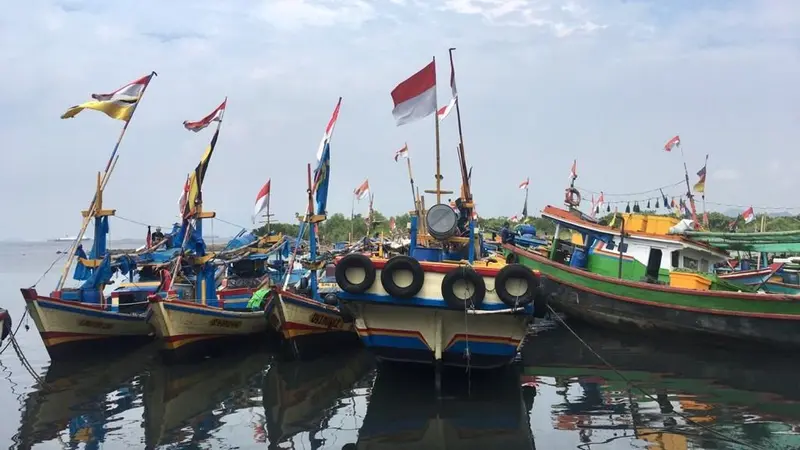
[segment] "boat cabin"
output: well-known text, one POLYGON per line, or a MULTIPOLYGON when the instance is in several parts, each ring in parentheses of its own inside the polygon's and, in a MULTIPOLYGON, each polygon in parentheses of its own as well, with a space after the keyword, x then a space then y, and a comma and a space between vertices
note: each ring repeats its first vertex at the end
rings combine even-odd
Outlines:
POLYGON ((667 234, 670 228, 679 223, 675 218, 641 214, 621 214, 614 227, 605 226, 575 210, 569 211, 549 206, 544 209, 542 216, 553 220, 556 224, 556 232, 550 256, 552 260, 601 275, 636 281, 669 284, 670 272, 680 269, 712 274, 716 264, 725 262, 728 256, 725 252, 703 243, 693 241, 682 236, 667 234), (570 239, 564 239, 565 231, 569 231, 570 239), (624 237, 621 231, 624 223, 624 237))

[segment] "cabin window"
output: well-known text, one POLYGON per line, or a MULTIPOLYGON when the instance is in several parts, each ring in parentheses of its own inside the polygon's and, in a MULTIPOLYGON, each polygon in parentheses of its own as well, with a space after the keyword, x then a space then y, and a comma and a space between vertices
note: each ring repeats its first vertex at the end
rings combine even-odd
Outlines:
POLYGON ((678 268, 680 264, 680 259, 679 251, 672 251, 671 254, 671 267, 674 268, 678 268))
POLYGON ((606 244, 605 249, 609 251, 613 251, 615 249, 616 245, 616 243, 612 240, 606 244))
POLYGON ((661 266, 662 256, 662 252, 660 249, 652 248, 650 250, 647 267, 646 268, 646 276, 651 279, 658 279, 659 270, 661 266))
POLYGON ((709 272, 709 261, 705 259, 701 259, 700 262, 700 272, 709 272))
POLYGON ((688 257, 684 256, 683 259, 683 268, 693 270, 698 270, 698 261, 695 259, 688 257))

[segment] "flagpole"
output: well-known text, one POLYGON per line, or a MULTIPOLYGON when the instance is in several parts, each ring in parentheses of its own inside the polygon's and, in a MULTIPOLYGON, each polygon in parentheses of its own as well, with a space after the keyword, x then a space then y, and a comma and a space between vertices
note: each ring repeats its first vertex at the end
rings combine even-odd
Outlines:
POLYGON ((156 72, 152 71, 150 77, 151 77, 142 89, 139 98, 133 106, 131 114, 126 121, 115 144, 99 183, 100 191, 96 192, 90 204, 80 230, 75 240, 69 250, 68 256, 55 290, 60 290, 65 282, 75 254, 85 232, 95 212, 98 196, 106 186, 109 178, 116 165, 118 149, 125 135, 129 125, 140 103, 153 76, 157 76, 156 72))
MULTIPOLYGON (((441 179, 442 179, 440 167, 440 130, 439 119, 438 114, 434 114, 435 122, 435 140, 436 162, 436 203, 439 204, 441 203, 441 179)), ((435 57, 433 58, 434 62, 435 62, 435 57)))
POLYGON ((694 197, 692 194, 690 185, 689 181, 688 170, 682 145, 678 144, 678 146, 680 149, 683 163, 685 172, 685 180, 687 188, 687 197, 689 200, 691 209, 692 219, 696 228, 697 224, 696 208, 695 206, 694 197))
MULTIPOLYGON (((407 158, 407 163, 408 175, 412 192, 412 197, 415 213, 419 214, 416 197, 415 193, 415 189, 412 171, 410 157, 409 155, 407 158)), ((407 143, 406 146, 407 149, 407 143)))
POLYGON ((270 219, 271 215, 270 213, 270 209, 271 191, 268 195, 267 199, 266 210, 266 224, 267 236, 270 236, 270 219))
MULTIPOLYGON (((707 213, 705 201, 706 186, 706 182, 708 174, 707 168, 708 154, 707 154, 705 158, 704 168, 705 172, 703 187, 703 191, 701 195, 702 202, 703 214, 704 218, 708 217, 707 216, 707 213)), ((710 227, 709 223, 704 223, 704 226, 706 226, 710 227)))
MULTIPOLYGON (((460 102, 456 91, 455 105, 456 109, 459 138, 459 151, 461 166, 463 190, 466 203, 471 203, 471 193, 467 171, 463 138, 462 125, 460 113, 460 102)), ((455 72, 454 67, 453 52, 457 48, 448 48, 451 68, 451 74, 453 78, 452 84, 455 85, 455 72)))
POLYGON ((350 219, 351 225, 350 238, 349 240, 351 244, 353 243, 354 231, 354 212, 355 198, 356 196, 354 192, 351 203, 351 215, 350 219))

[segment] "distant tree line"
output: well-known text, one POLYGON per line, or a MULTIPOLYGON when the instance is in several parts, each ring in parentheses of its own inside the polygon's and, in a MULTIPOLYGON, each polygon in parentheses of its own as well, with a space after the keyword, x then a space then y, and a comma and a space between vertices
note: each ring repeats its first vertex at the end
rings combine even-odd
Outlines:
MULTIPOLYGON (((347 241, 350 235, 352 226, 354 240, 364 237, 367 232, 367 217, 358 213, 352 220, 340 212, 329 216, 325 221, 320 224, 320 239, 327 243, 347 241)), ((765 231, 787 231, 800 230, 800 216, 781 216, 779 217, 766 217, 765 222, 765 231)), ((711 231, 729 232, 729 226, 736 218, 716 212, 709 212, 709 227, 711 231)), ((555 230, 555 225, 551 220, 540 217, 527 217, 523 222, 533 225, 540 236, 546 235, 551 237, 555 230)), ((377 211, 374 211, 370 234, 383 233, 386 237, 390 236, 390 218, 377 211)), ((486 232, 499 231, 505 222, 510 221, 509 217, 479 217, 478 224, 480 230, 486 232)), ((296 237, 299 230, 299 223, 279 223, 270 223, 270 231, 296 237)), ((396 233, 405 235, 410 218, 407 213, 393 217, 396 225, 396 233)), ((760 231, 761 215, 756 220, 746 225, 740 217, 737 223, 738 232, 755 232, 757 226, 760 231)), ((608 224, 613 217, 613 213, 598 219, 603 224, 608 224)), ((254 230, 255 234, 262 235, 266 233, 266 225, 254 230)), ((648 210, 647 214, 665 216, 648 210)), ((702 216, 698 214, 700 221, 702 216)))

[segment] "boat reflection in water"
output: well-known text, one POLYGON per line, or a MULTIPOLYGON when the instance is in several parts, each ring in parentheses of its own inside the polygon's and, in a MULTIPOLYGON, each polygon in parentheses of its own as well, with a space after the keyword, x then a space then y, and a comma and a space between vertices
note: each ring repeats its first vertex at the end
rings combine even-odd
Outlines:
POLYGON ((141 373, 156 362, 156 349, 154 345, 149 345, 134 352, 109 359, 76 362, 58 361, 52 363, 43 379, 46 387, 37 383, 25 399, 20 428, 14 439, 17 448, 23 450, 32 448, 41 443, 58 440, 59 447, 75 447, 82 443, 87 450, 99 448, 106 438, 106 434, 111 431, 124 434, 127 428, 121 415, 132 408, 141 407, 140 399, 143 384, 141 373), (63 430, 68 430, 68 440, 63 434, 63 430))
MULTIPOLYGON (((148 449, 178 443, 180 448, 216 441, 211 434, 226 422, 230 422, 233 415, 240 413, 253 428, 256 441, 265 442, 259 383, 264 369, 270 362, 271 354, 264 352, 256 352, 246 356, 242 355, 208 359, 199 363, 175 365, 157 365, 145 381, 144 398, 145 414, 144 418, 145 440, 148 449)), ((247 437, 247 442, 252 443, 253 439, 247 437)))
POLYGON ((434 385, 430 383, 431 373, 421 368, 417 371, 407 368, 400 370, 391 366, 382 368, 376 377, 363 425, 359 431, 357 444, 344 445, 343 450, 456 449, 499 449, 503 450, 536 449, 530 429, 529 416, 535 394, 535 388, 521 385, 519 372, 511 368, 500 372, 473 372, 469 381, 465 376, 443 378, 442 398, 437 398, 434 385))
POLYGON ((310 449, 329 448, 325 439, 320 432, 336 427, 331 422, 335 415, 347 416, 348 411, 355 411, 355 399, 362 395, 358 390, 366 391, 372 383, 373 358, 366 351, 360 350, 342 354, 338 354, 307 362, 295 361, 274 361, 263 379, 263 401, 270 449, 285 447, 287 442, 294 444, 297 439, 299 444, 305 444, 305 438, 310 444, 310 449), (308 433, 307 438, 297 436, 302 433, 308 433))
POLYGON ((580 326, 576 332, 623 375, 645 391, 650 397, 630 386, 613 370, 608 368, 564 328, 537 336, 537 345, 525 347, 523 354, 526 375, 538 383, 553 386, 557 397, 550 409, 554 429, 570 433, 553 432, 546 436, 547 442, 565 448, 581 444, 628 445, 612 441, 640 441, 629 445, 665 450, 684 450, 689 448, 718 449, 750 448, 800 449, 800 384, 797 380, 800 363, 781 356, 713 348, 701 348, 669 339, 654 340, 580 326))

